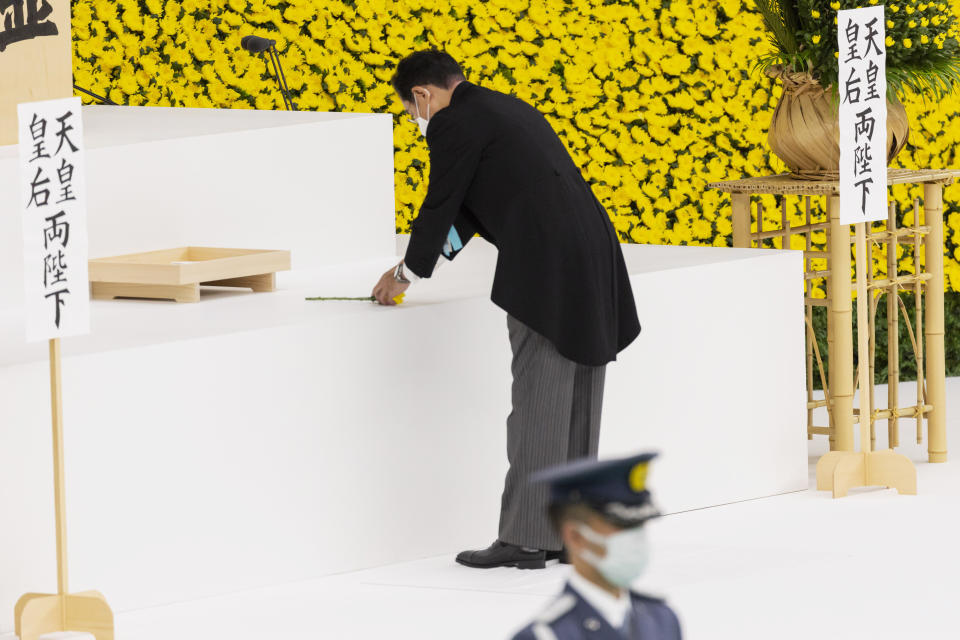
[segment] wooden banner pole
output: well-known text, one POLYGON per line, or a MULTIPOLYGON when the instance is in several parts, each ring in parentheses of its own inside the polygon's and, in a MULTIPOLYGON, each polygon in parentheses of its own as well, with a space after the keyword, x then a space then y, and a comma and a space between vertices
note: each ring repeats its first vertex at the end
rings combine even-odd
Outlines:
POLYGON ((872 449, 870 428, 872 420, 871 391, 873 387, 870 377, 869 352, 870 329, 868 325, 869 313, 869 302, 867 282, 867 258, 866 223, 855 224, 856 248, 856 278, 857 300, 857 334, 858 344, 857 348, 859 367, 859 396, 860 418, 859 422, 860 448, 862 452, 869 453, 872 449))
MULTIPOLYGON (((55 593, 26 593, 14 605, 15 634, 21 640, 37 640, 40 636, 55 632, 86 632, 101 640, 114 640, 113 613, 103 595, 95 591, 73 593, 69 591, 64 421, 61 337, 89 333, 89 279, 86 270, 76 273, 77 266, 88 262, 86 240, 86 193, 73 191, 72 202, 56 206, 64 209, 54 217, 66 216, 62 227, 74 226, 73 241, 67 247, 67 235, 52 237, 47 229, 43 244, 39 242, 42 222, 50 205, 45 198, 24 199, 22 222, 24 226, 23 247, 26 300, 25 313, 27 341, 48 340, 51 410, 57 586, 55 593), (55 254, 60 256, 60 266, 66 269, 64 262, 74 265, 69 275, 64 271, 57 282, 69 282, 70 290, 53 291, 46 280, 38 284, 36 276, 55 254), (70 291, 69 304, 59 296, 70 291), (46 300, 55 295, 52 305, 46 300)), ((60 100, 24 102, 30 82, 23 84, 24 94, 13 91, 10 97, 15 105, 14 134, 20 145, 21 167, 35 168, 37 177, 59 171, 63 189, 85 189, 82 108, 79 98, 68 97, 60 100), (47 124, 55 121, 62 125, 62 132, 71 131, 74 138, 67 147, 53 155, 71 167, 67 178, 56 166, 47 134, 47 124), (32 158, 27 147, 40 149, 43 143, 51 152, 32 158)), ((69 72, 69 1, 50 0, 60 10, 48 17, 52 28, 62 36, 66 67, 69 72)), ((38 51, 26 47, 19 50, 21 55, 36 57, 35 63, 44 62, 38 51)), ((4 100, 0 100, 0 139, 5 117, 4 100)), ((32 171, 20 173, 29 186, 32 171)), ((0 57, 0 80, 3 75, 5 55, 0 57)), ((38 193, 35 185, 29 188, 38 193)))
POLYGON ((60 338, 51 338, 49 342, 50 379, 56 536, 57 566, 57 594, 27 593, 20 598, 15 607, 15 633, 22 640, 37 640, 42 634, 58 631, 85 631, 93 634, 97 640, 114 640, 114 625, 112 612, 103 595, 94 590, 70 595, 68 587, 68 567, 67 548, 63 416, 62 393, 62 364, 60 338))
POLYGON ((833 425, 836 451, 854 451, 853 408, 854 384, 852 306, 852 298, 850 282, 850 264, 849 225, 840 223, 840 197, 828 196, 827 207, 830 224, 830 282, 828 315, 834 334, 830 352, 829 375, 830 392, 833 403, 833 425))
POLYGON ((63 429, 61 346, 59 338, 49 339, 49 356, 51 403, 53 458, 55 512, 58 589, 58 595, 63 603, 60 608, 61 626, 67 630, 65 595, 69 593, 68 584, 68 571, 66 525, 63 429))

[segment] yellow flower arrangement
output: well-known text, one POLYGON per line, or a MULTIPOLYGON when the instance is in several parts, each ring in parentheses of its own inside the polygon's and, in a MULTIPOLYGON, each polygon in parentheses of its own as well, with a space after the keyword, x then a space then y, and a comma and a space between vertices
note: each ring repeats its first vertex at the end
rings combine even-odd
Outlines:
MULTIPOLYGON (((461 62, 470 81, 513 94, 539 107, 561 136, 626 242, 729 246, 732 232, 727 198, 705 188, 708 182, 785 170, 766 145, 767 126, 778 97, 767 81, 751 72, 754 56, 744 54, 769 48, 760 17, 744 0, 693 0, 660 4, 636 0, 491 0, 483 3, 466 0, 227 0, 216 3, 193 0, 73 0, 74 82, 121 104, 232 108, 282 109, 282 102, 262 59, 239 49, 240 36, 253 33, 275 39, 288 71, 287 80, 300 109, 395 113, 395 189, 398 232, 406 232, 426 189, 428 154, 417 128, 405 122, 389 83, 395 63, 405 54, 428 47, 442 47, 461 62)), ((896 162, 911 168, 951 166, 960 146, 960 95, 937 102, 907 101, 913 129, 910 145, 896 162)), ((948 287, 960 291, 960 189, 946 191, 948 287)), ((911 219, 910 198, 921 194, 897 187, 894 191, 907 224, 911 219)), ((940 9, 960 16, 960 3, 948 3, 940 9)), ((801 224, 803 212, 790 209, 791 224, 801 224)), ((901 259, 903 271, 913 270, 911 254, 901 259)), ((773 227, 780 222, 772 217, 764 226, 773 227)))

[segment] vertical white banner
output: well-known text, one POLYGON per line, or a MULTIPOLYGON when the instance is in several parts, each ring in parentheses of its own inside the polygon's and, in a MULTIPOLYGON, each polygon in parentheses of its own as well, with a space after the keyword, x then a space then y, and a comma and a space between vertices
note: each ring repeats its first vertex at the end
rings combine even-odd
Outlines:
POLYGON ((73 98, 18 104, 20 173, 23 230, 26 330, 28 342, 89 333, 89 294, 85 164, 80 98, 73 98))
POLYGON ((840 142, 840 220, 844 225, 887 219, 887 115, 885 63, 886 56, 884 6, 875 6, 861 9, 842 10, 837 13, 838 28, 839 74, 838 78, 840 142))

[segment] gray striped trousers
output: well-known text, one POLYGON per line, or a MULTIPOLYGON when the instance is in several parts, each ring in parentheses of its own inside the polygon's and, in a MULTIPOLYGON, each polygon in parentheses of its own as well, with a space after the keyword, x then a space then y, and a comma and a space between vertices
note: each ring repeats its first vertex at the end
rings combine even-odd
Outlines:
POLYGON ((560 536, 553 530, 547 515, 549 492, 547 485, 528 483, 528 475, 541 469, 585 457, 597 457, 605 374, 605 366, 594 367, 579 364, 564 358, 548 340, 508 314, 507 322, 513 355, 512 411, 507 419, 507 452, 510 465, 502 497, 499 538, 502 542, 545 550, 558 550, 561 546, 560 536))

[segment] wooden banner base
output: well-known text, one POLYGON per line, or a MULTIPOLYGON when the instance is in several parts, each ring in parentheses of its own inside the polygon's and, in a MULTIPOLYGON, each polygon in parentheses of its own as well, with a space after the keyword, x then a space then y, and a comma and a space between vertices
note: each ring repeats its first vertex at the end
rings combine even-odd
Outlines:
POLYGON ((60 595, 29 593, 22 596, 15 606, 15 632, 20 640, 37 640, 43 634, 61 631, 71 631, 92 633, 98 640, 114 640, 114 626, 113 613, 103 595, 95 591, 88 591, 74 594, 60 595))
POLYGON ((890 450, 869 452, 833 451, 821 457, 817 464, 817 489, 823 491, 832 491, 833 498, 845 497, 850 488, 873 486, 883 486, 896 489, 899 494, 917 495, 917 472, 911 460, 905 456, 890 450))

